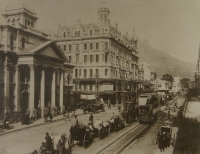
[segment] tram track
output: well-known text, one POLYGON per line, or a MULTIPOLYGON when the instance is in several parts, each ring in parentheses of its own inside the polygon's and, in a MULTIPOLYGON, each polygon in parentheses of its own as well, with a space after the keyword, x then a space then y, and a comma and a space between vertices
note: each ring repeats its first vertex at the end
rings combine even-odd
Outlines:
POLYGON ((107 143, 107 144, 100 147, 94 151, 90 152, 93 154, 102 154, 115 153, 117 154, 121 152, 119 151, 124 151, 122 150, 137 138, 139 137, 139 135, 150 127, 150 125, 145 125, 137 123, 138 124, 136 124, 124 133, 120 134, 107 143), (121 144, 124 143, 123 145, 121 144))

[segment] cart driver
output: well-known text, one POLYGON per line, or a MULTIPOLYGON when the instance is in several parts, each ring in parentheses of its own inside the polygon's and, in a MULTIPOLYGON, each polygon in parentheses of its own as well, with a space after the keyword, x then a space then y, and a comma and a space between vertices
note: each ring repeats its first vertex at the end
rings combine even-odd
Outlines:
POLYGON ((51 137, 50 137, 48 132, 47 132, 45 137, 46 143, 46 149, 48 150, 52 150, 52 141, 51 137))
POLYGON ((78 126, 78 119, 76 114, 75 117, 75 118, 73 122, 73 126, 78 126))

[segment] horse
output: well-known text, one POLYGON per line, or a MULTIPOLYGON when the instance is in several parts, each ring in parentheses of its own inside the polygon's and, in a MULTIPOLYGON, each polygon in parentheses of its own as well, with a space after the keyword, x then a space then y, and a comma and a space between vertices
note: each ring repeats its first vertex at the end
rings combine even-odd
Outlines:
POLYGON ((58 153, 62 152, 61 151, 61 149, 63 153, 63 150, 67 150, 65 148, 65 144, 66 140, 67 139, 65 135, 64 134, 60 136, 57 135, 52 138, 53 142, 53 149, 58 153), (64 146, 64 149, 61 148, 63 148, 64 146))

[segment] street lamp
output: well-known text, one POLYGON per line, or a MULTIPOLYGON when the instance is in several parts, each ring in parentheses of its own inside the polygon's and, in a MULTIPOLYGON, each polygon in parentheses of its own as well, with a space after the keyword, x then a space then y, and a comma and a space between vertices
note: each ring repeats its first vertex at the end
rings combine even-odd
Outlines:
POLYGON ((96 102, 97 104, 99 97, 98 99, 99 95, 99 79, 98 81, 99 75, 97 74, 95 75, 96 79, 96 102))

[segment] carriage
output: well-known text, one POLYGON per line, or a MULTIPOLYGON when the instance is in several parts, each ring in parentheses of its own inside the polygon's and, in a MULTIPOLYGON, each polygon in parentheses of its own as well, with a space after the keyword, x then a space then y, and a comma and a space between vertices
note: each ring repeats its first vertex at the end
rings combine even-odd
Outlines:
POLYGON ((168 125, 164 125, 166 126, 161 126, 158 132, 157 137, 157 142, 158 146, 161 151, 170 146, 171 144, 174 148, 176 139, 177 131, 177 127, 171 127, 168 125))
POLYGON ((105 111, 104 106, 104 104, 95 104, 94 103, 92 112, 94 113, 98 113, 100 110, 101 112, 105 111))
POLYGON ((67 139, 65 135, 64 134, 61 136, 55 136, 52 140, 53 142, 51 150, 47 150, 46 146, 46 142, 42 142, 42 146, 41 144, 39 151, 39 154, 55 154, 57 153, 62 154, 66 154, 67 152, 66 147, 65 149, 65 144, 67 139))
POLYGON ((70 132, 68 140, 68 144, 71 149, 75 144, 74 145, 74 141, 75 141, 84 143, 83 144, 84 148, 87 148, 93 141, 93 132, 89 131, 85 125, 81 124, 77 125, 79 126, 74 126, 72 125, 70 129, 70 132))

